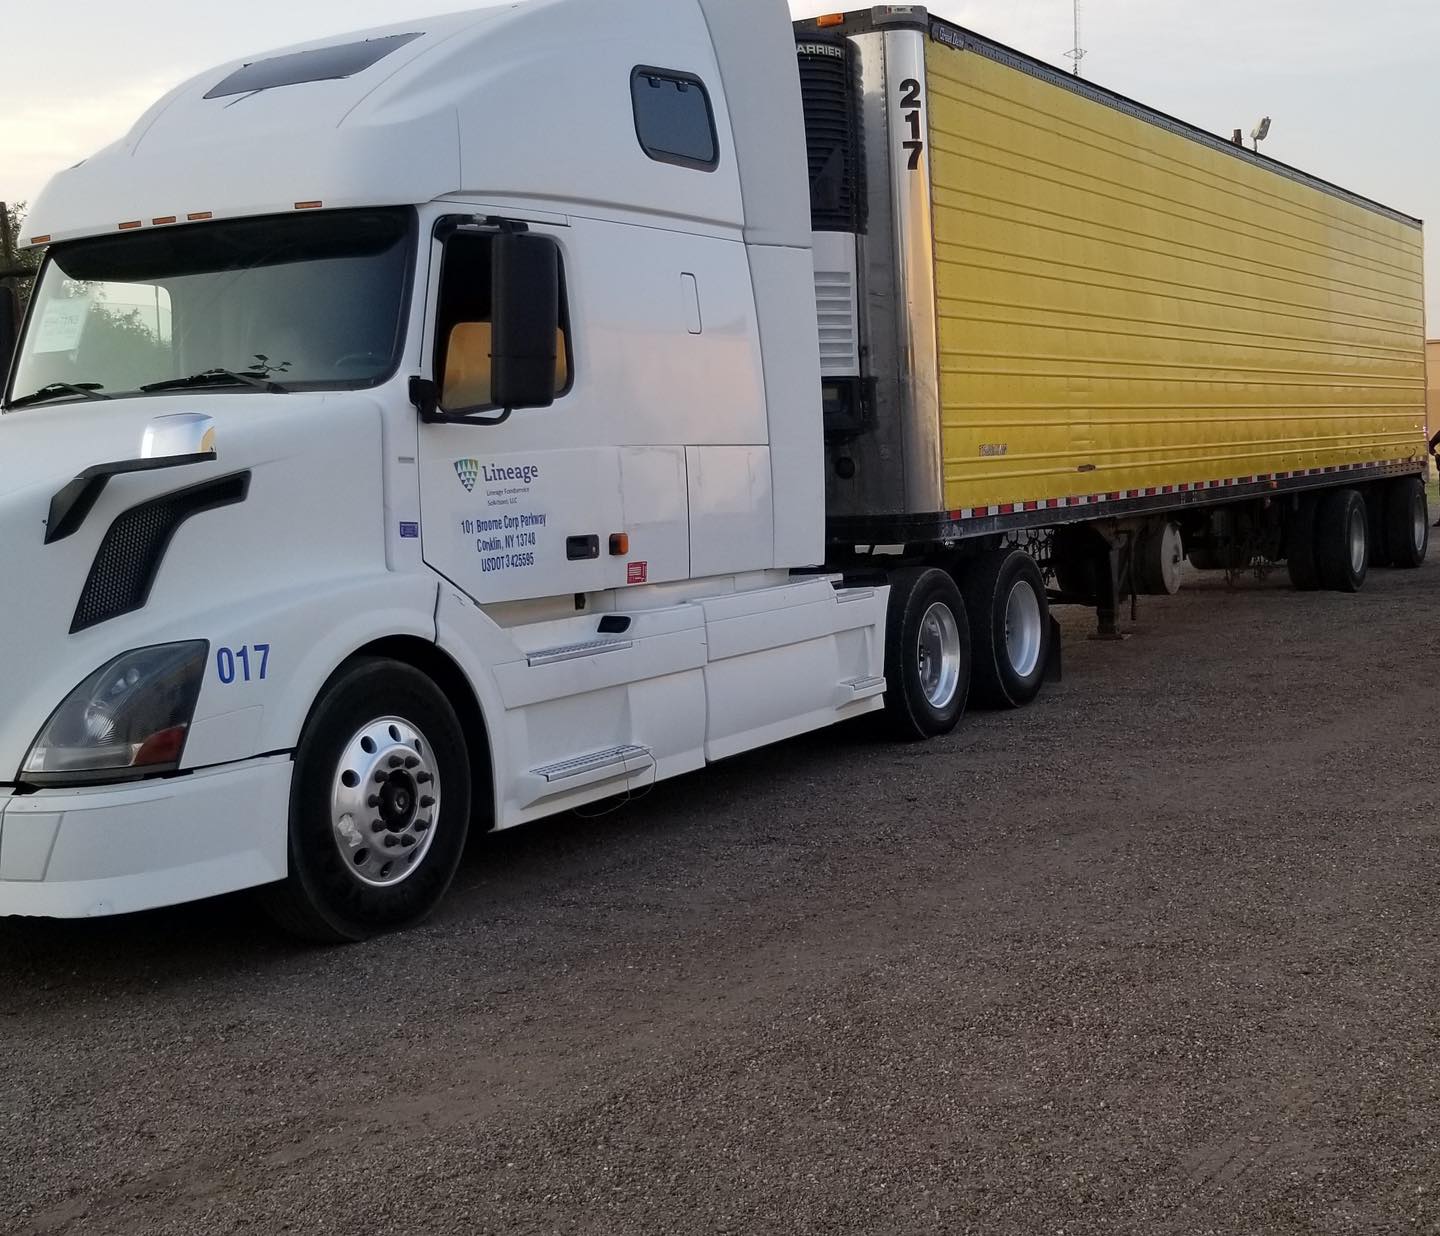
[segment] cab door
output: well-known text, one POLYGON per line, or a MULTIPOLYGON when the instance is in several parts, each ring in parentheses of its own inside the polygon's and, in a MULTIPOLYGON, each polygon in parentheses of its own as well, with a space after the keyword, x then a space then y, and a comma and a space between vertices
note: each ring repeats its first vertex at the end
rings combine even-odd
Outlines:
POLYGON ((492 398, 496 260, 499 226, 444 227, 434 299, 434 388, 439 412, 464 422, 422 424, 419 453, 425 561, 482 604, 597 591, 614 585, 617 573, 611 539, 624 533, 621 459, 617 447, 586 438, 585 396, 577 394, 561 228, 535 231, 555 238, 561 251, 559 328, 555 351, 553 403, 548 407, 517 410, 509 415, 492 398))

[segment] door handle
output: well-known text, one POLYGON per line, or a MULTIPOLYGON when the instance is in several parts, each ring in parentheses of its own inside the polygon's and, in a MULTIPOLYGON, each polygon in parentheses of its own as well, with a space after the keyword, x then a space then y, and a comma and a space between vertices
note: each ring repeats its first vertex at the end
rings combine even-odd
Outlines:
POLYGON ((600 555, 599 539, 598 535, 567 536, 566 543, 566 555, 568 560, 580 560, 597 559, 600 555))

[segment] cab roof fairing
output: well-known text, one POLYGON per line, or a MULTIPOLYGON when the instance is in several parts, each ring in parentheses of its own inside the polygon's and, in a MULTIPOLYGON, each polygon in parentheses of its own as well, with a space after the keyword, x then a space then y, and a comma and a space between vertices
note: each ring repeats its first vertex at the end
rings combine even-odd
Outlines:
MULTIPOLYGON (((49 242, 114 233, 119 225, 204 213, 214 219, 289 212, 300 202, 321 202, 326 209, 421 204, 461 194, 635 210, 730 230, 746 224, 735 151, 737 138, 756 146, 777 141, 754 127, 732 134, 725 88, 774 89, 774 83, 745 82, 743 68, 728 63, 723 81, 700 0, 531 0, 521 3, 324 38, 218 66, 180 85, 147 110, 127 136, 51 180, 34 203, 24 239, 43 235, 49 242), (716 173, 700 173, 648 160, 635 138, 629 73, 640 64, 695 73, 706 82, 714 107, 722 159, 716 173), (350 77, 311 81, 207 99, 205 95, 248 62, 358 41, 414 33, 419 35, 350 77)), ((785 0, 723 0, 753 13, 756 21, 789 31, 785 0)), ((800 203, 787 191, 786 217, 799 218, 800 203)), ((802 147, 795 182, 807 194, 802 147)), ((764 208, 775 214, 773 187, 764 208)))

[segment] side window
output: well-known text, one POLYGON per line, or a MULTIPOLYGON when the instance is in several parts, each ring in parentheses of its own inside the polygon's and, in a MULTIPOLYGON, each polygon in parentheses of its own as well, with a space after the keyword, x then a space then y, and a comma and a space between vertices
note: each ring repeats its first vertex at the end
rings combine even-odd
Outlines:
MULTIPOLYGON (((492 234, 456 232, 445 244, 437 322, 437 352, 435 373, 439 376, 439 406, 446 412, 468 412, 495 407, 491 399, 492 311, 492 234)), ((560 279, 561 323, 556 351, 556 395, 564 394, 570 387, 572 363, 564 272, 560 279)))
POLYGON ((711 172, 718 167, 718 142, 712 105, 707 90, 699 78, 683 73, 642 66, 632 72, 631 85, 636 131, 641 146, 650 159, 711 172))

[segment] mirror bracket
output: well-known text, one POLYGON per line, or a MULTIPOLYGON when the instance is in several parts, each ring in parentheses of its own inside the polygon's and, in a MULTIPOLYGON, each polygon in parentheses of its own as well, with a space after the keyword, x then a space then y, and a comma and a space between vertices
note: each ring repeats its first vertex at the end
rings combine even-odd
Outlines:
POLYGON ((431 380, 415 376, 410 379, 409 388, 410 401, 416 408, 423 424, 453 424, 477 427, 496 426, 505 423, 511 416, 512 408, 504 408, 498 416, 485 416, 445 412, 439 408, 436 384, 431 380))

